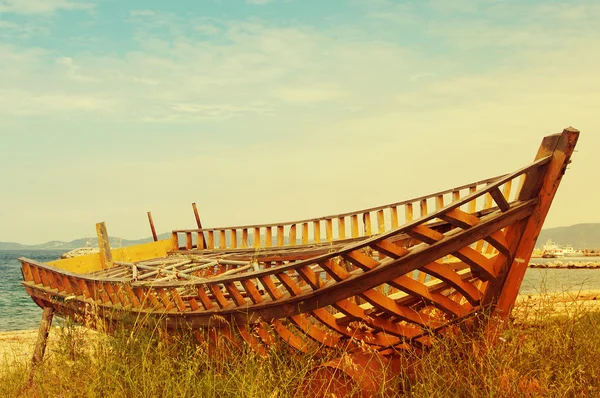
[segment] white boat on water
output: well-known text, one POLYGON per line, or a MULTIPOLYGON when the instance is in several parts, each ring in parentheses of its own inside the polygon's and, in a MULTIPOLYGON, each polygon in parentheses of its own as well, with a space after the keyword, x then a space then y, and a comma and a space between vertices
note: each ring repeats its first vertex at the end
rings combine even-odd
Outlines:
POLYGON ((564 250, 558 246, 558 245, 549 239, 548 239, 546 243, 543 247, 542 258, 561 258, 565 256, 564 250))
POLYGON ((578 257, 583 256, 583 252, 581 250, 577 250, 572 247, 572 245, 567 245, 562 249, 564 257, 578 257))

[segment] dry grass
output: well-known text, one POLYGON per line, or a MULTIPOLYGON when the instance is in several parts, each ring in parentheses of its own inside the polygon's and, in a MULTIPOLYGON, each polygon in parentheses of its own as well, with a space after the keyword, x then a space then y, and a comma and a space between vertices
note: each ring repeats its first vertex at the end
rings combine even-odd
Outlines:
MULTIPOLYGON (((245 349, 230 351, 226 357, 209 355, 207 346, 198 345, 185 335, 168 343, 154 330, 117 331, 113 337, 99 336, 90 338, 85 330, 68 324, 60 329, 58 343, 48 354, 44 363, 36 369, 33 384, 27 385, 28 365, 22 361, 4 362, 0 367, 0 397, 155 397, 170 396, 195 397, 280 397, 293 396, 295 387, 312 374, 310 370, 322 360, 308 355, 293 357, 286 351, 273 351, 264 359, 245 349)), ((454 333, 437 340, 428 352, 411 358, 414 364, 414 376, 409 378, 405 372, 395 376, 388 385, 380 387, 386 396, 437 397, 600 397, 600 312, 573 300, 570 307, 562 300, 560 306, 568 309, 557 315, 553 306, 556 300, 540 296, 534 303, 520 305, 517 320, 505 326, 495 345, 487 344, 483 336, 469 336, 463 333, 454 333)))

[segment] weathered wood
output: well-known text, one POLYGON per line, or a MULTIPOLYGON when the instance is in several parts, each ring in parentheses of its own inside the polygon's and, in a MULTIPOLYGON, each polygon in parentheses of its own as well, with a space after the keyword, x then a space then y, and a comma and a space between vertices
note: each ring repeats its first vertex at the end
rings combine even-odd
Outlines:
POLYGON ((152 212, 147 212, 147 215, 151 230, 153 239, 154 242, 158 241, 158 238, 153 220, 151 213, 152 212))
POLYGON ((105 222, 101 222, 96 224, 96 228, 98 240, 100 260, 103 268, 112 268, 113 264, 112 254, 110 248, 109 239, 105 222))
MULTIPOLYGON (((194 202, 192 205, 196 222, 198 229, 202 230, 203 229, 196 203, 194 202)), ((206 248, 204 233, 200 232, 198 232, 198 240, 197 247, 200 248, 206 248)))
POLYGON ((30 380, 32 380, 33 374, 35 369, 38 364, 42 362, 46 347, 49 333, 53 318, 54 313, 54 309, 51 307, 45 307, 42 312, 42 315, 38 332, 38 334, 34 349, 32 360, 32 367, 30 375, 30 380))

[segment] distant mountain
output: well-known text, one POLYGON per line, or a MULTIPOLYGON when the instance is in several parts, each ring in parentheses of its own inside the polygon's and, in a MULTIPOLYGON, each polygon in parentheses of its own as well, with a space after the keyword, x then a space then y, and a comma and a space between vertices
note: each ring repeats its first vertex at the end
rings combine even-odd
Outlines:
MULTIPOLYGON (((545 229, 542 230, 537 241, 537 247, 541 248, 548 239, 550 239, 560 245, 570 244, 577 248, 600 249, 600 223, 590 223, 588 224, 578 224, 566 227, 560 227, 545 229)), ((97 242, 96 238, 81 238, 68 242, 56 241, 52 241, 36 245, 25 245, 13 242, 0 242, 0 250, 60 250, 69 251, 78 248, 86 247, 89 241, 90 247, 97 247, 97 242)), ((110 242, 111 248, 116 248, 136 245, 153 241, 151 237, 137 240, 128 240, 115 237, 111 237, 110 242)), ((161 240, 170 238, 170 233, 164 233, 157 236, 161 240)), ((227 236, 227 242, 229 245, 229 236, 227 236)), ((193 237, 195 243, 195 234, 193 237)))
MULTIPOLYGON (((78 248, 87 247, 89 243, 89 247, 98 247, 97 238, 81 238, 69 242, 57 241, 50 241, 42 244, 32 245, 25 245, 13 242, 0 242, 0 250, 60 250, 69 251, 78 248)), ((115 248, 131 246, 153 241, 151 237, 137 240, 129 240, 116 237, 110 237, 109 239, 111 248, 115 248)), ((163 233, 158 236, 158 240, 167 239, 170 237, 170 233, 163 233)))
POLYGON ((588 223, 584 224, 577 224, 572 226, 543 229, 538 238, 536 246, 540 248, 544 245, 547 240, 550 239, 559 245, 565 245, 570 244, 577 249, 581 248, 594 249, 600 248, 600 223, 588 223))

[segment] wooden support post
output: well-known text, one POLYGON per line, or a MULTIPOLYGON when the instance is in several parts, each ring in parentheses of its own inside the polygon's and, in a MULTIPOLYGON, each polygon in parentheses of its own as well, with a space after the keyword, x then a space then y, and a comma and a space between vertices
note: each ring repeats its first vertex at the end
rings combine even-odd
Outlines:
MULTIPOLYGON (((198 229, 203 229, 199 214, 197 208, 195 201, 192 205, 197 225, 198 229)), ((200 250, 200 248, 206 248, 204 234, 199 232, 198 237, 199 241, 197 242, 197 246, 200 250)))
POLYGON ((39 329, 36 343, 32 359, 32 366, 30 371, 29 380, 30 384, 32 381, 35 369, 38 364, 42 362, 46 347, 47 343, 48 334, 52 323, 53 317, 53 307, 47 307, 43 309, 42 316, 39 329))
POLYGON ((158 241, 157 233, 156 232, 152 217, 151 212, 147 212, 147 214, 151 230, 153 239, 155 242, 158 241))
POLYGON ((109 268, 113 267, 113 262, 106 225, 104 222, 96 223, 96 228, 98 240, 100 258, 102 266, 102 268, 109 268))

